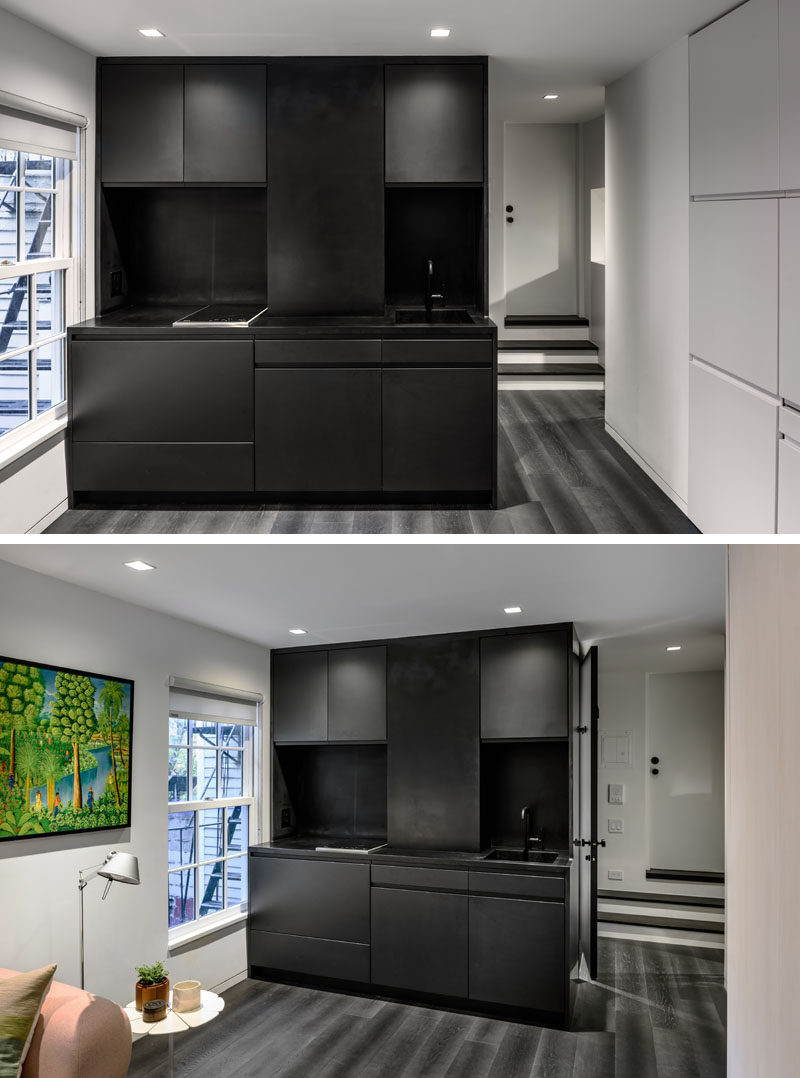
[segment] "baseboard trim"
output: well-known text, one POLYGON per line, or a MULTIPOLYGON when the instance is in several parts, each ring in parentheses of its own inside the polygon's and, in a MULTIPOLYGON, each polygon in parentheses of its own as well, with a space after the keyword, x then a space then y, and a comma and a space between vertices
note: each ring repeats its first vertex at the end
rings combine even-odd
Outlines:
POLYGON ((220 994, 228 990, 237 984, 247 979, 248 975, 247 969, 235 974, 213 987, 213 991, 220 994))
POLYGON ((616 431, 606 419, 605 430, 625 451, 648 476, 677 506, 684 514, 688 515, 688 502, 680 497, 677 493, 647 462, 626 440, 623 436, 616 431))
POLYGON ((65 512, 68 510, 68 498, 64 498, 58 505, 51 510, 35 524, 27 530, 26 534, 41 534, 65 512))

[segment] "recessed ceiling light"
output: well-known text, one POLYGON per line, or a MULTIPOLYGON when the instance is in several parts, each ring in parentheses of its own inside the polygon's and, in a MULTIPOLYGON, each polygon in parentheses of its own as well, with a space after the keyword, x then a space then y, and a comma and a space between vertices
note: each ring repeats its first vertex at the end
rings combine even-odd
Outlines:
POLYGON ((430 37, 444 38, 449 37, 451 32, 450 28, 438 27, 434 28, 430 31, 430 37))
POLYGON ((559 95, 555 93, 550 93, 545 95, 544 96, 544 100, 557 100, 559 97, 559 95))
POLYGON ((156 38, 165 37, 164 33, 156 28, 141 28, 137 31, 143 36, 149 38, 156 38))
POLYGON ((307 635, 307 630, 300 628, 293 628, 288 631, 294 635, 307 635))
POLYGON ((520 606, 512 606, 504 608, 504 613, 509 614, 519 614, 523 612, 523 608, 520 606))
POLYGON ((124 563, 125 566, 132 570, 139 571, 147 571, 156 569, 155 566, 140 560, 135 560, 124 563))
POLYGON ((673 645, 671 646, 667 646, 666 649, 669 652, 680 651, 682 646, 678 645, 673 645))

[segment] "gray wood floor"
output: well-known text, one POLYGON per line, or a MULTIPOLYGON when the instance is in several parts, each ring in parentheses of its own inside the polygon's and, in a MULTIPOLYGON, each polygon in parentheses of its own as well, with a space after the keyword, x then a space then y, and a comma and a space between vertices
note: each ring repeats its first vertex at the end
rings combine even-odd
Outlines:
MULTIPOLYGON (((182 1078, 442 1078, 724 1078, 726 1072, 725 1015, 721 951, 601 939, 598 981, 580 985, 575 1030, 567 1032, 304 988, 247 980, 225 993, 226 1008, 220 1017, 203 1027, 175 1036, 172 1072, 182 1078)), ((170 1078, 167 1037, 146 1037, 135 1044, 129 1078, 170 1078)))
POLYGON ((46 530, 53 534, 233 534, 518 533, 522 534, 563 533, 669 534, 697 532, 689 520, 604 430, 604 395, 602 391, 546 391, 516 390, 499 392, 499 510, 349 508, 345 509, 260 506, 215 510, 142 507, 68 510, 46 530))

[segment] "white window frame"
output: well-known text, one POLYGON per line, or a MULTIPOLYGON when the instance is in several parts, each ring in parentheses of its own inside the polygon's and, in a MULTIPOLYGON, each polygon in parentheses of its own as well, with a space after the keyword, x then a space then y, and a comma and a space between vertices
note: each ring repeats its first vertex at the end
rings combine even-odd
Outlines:
MULTIPOLYGON (((227 866, 223 873, 223 909, 199 918, 200 867, 223 861, 226 867, 231 858, 243 856, 249 872, 249 846, 258 841, 260 813, 260 721, 261 707, 257 705, 257 720, 255 726, 222 716, 219 721, 227 725, 240 725, 245 732, 251 730, 251 737, 243 737, 242 761, 243 795, 229 798, 210 798, 199 800, 167 801, 167 821, 173 812, 194 812, 194 832, 196 859, 189 864, 167 869, 167 876, 190 870, 195 873, 195 916, 192 921, 168 928, 168 948, 174 948, 226 926, 247 919, 248 904, 245 900, 231 907, 227 907, 228 889, 227 866), (225 812, 223 812, 223 852, 220 857, 200 858, 199 811, 231 808, 247 805, 248 829, 244 839, 242 853, 229 854, 225 812)), ((189 721, 187 742, 178 744, 168 736, 168 748, 185 748, 190 752, 197 747, 205 752, 213 751, 212 747, 194 746, 192 742, 193 724, 200 717, 171 708, 168 717, 189 721)), ((187 771, 187 795, 191 794, 191 757, 187 771)), ((216 749, 218 758, 225 750, 223 746, 216 749)), ((220 711, 224 711, 224 701, 220 701, 220 711)), ((217 765, 218 786, 220 769, 217 765)))
MULTIPOLYGON (((29 331, 27 344, 2 354, 2 361, 25 355, 29 355, 29 418, 0 437, 0 469, 67 425, 66 345, 67 327, 81 319, 84 303, 85 286, 82 252, 83 223, 82 186, 85 133, 80 131, 78 159, 74 161, 56 156, 54 211, 53 258, 18 259, 23 249, 26 187, 22 167, 15 184, 3 189, 16 190, 18 197, 18 227, 17 260, 6 265, 0 264, 0 281, 28 277, 28 313, 29 331), (58 270, 63 271, 64 330, 40 339, 36 339, 36 275, 58 270), (38 369, 33 360, 34 350, 60 340, 64 341, 62 355, 64 387, 64 400, 37 415, 38 397, 38 369)), ((9 148, 20 154, 19 160, 23 162, 25 151, 9 148)))

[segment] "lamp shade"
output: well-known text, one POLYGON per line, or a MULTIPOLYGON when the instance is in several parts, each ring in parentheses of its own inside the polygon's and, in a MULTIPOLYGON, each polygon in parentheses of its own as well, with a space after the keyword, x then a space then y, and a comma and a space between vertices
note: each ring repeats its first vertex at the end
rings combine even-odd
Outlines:
POLYGON ((137 885, 140 883, 137 857, 126 853, 115 852, 97 873, 108 880, 137 885))

